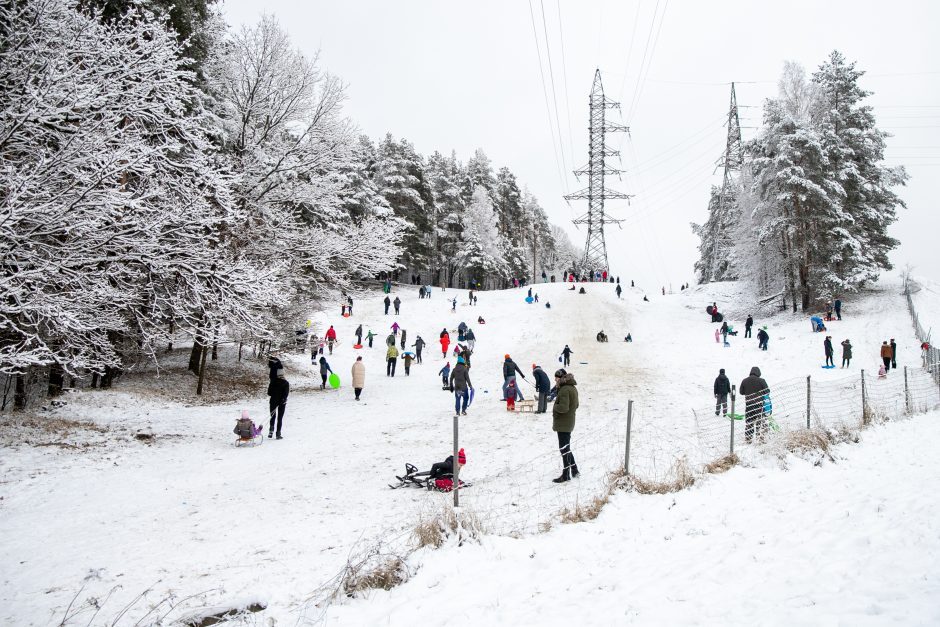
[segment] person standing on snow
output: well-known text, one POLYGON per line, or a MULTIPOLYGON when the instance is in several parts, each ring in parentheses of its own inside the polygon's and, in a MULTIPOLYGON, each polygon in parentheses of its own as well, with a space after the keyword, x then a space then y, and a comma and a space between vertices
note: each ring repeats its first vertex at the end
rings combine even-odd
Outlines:
POLYGON ((362 326, 363 325, 359 324, 356 329, 355 333, 354 333, 357 337, 357 345, 362 345, 362 339, 363 331, 362 326))
POLYGON ((270 397, 269 405, 270 415, 270 420, 268 438, 276 434, 276 439, 283 439, 281 435, 283 419, 286 409, 286 404, 290 388, 289 383, 286 379, 282 367, 276 370, 275 378, 269 383, 268 394, 270 397))
POLYGON ((440 341, 442 352, 443 357, 446 358, 450 341, 450 337, 448 332, 446 328, 441 331, 440 337, 440 341))
POLYGON ((570 356, 573 352, 567 344, 566 344, 562 352, 563 360, 563 366, 568 367, 570 364, 570 356))
POLYGON ((852 348, 849 338, 840 343, 843 347, 842 352, 842 368, 849 367, 852 356, 852 348))
POLYGON ((390 296, 386 296, 384 300, 384 315, 388 315, 389 313, 389 309, 391 305, 391 301, 389 297, 390 296))
POLYGON ((824 341, 824 349, 826 361, 826 366, 830 366, 834 367, 834 363, 833 359, 834 353, 831 336, 826 336, 826 338, 824 341))
POLYGON ((401 350, 404 351, 406 347, 406 330, 402 329, 401 334, 401 350))
POLYGON ((751 333, 751 329, 753 325, 753 317, 749 314, 746 320, 745 325, 745 333, 744 338, 750 338, 752 337, 751 333))
POLYGON ((468 328, 465 336, 468 346, 471 351, 475 350, 475 335, 472 329, 468 328))
POLYGON ((393 335, 397 337, 399 331, 401 327, 400 326, 397 322, 395 322, 390 327, 393 333, 393 335))
POLYGON ((555 371, 555 380, 557 392, 553 409, 553 429, 557 434, 563 466, 562 474, 552 482, 559 483, 566 482, 579 476, 579 473, 574 456, 570 448, 570 441, 576 420, 576 411, 579 406, 579 399, 575 380, 572 374, 563 369, 555 371))
POLYGON ((618 283, 615 290, 617 296, 619 300, 621 298, 622 290, 621 286, 618 283))
POLYGON ((834 311, 838 320, 841 320, 841 312, 842 302, 839 298, 834 301, 834 311))
POLYGON ((399 297, 397 296, 396 295, 396 299, 394 299, 393 303, 395 311, 395 315, 399 315, 401 302, 399 297))
POLYGON ((449 381, 450 389, 455 393, 455 415, 467 415, 466 411, 469 401, 469 391, 472 386, 469 376, 469 371, 463 357, 458 357, 456 365, 450 374, 449 381))
POLYGON ((369 348, 373 348, 373 340, 376 335, 376 334, 371 331, 371 329, 370 329, 367 334, 366 338, 368 342, 369 348))
POLYGON ((769 392, 769 386, 761 376, 761 370, 756 366, 751 369, 749 376, 742 381, 739 387, 739 392, 745 399, 746 404, 745 421, 745 441, 750 443, 756 434, 759 438, 764 430, 763 418, 764 414, 764 401, 769 392))
POLYGON ((321 377, 321 384, 320 388, 321 390, 325 389, 326 384, 328 377, 328 373, 331 374, 333 373, 325 357, 321 356, 319 360, 319 364, 321 377))
POLYGON ((547 400, 551 385, 548 375, 544 372, 540 366, 533 364, 533 376, 535 380, 535 387, 537 395, 537 407, 535 413, 546 413, 547 409, 547 400))
POLYGON ((728 343, 727 337, 729 332, 729 328, 726 320, 724 320, 722 326, 720 330, 723 340, 723 345, 726 347, 730 346, 729 341, 728 343))
POLYGON ((406 376, 410 376, 410 369, 413 358, 412 354, 409 352, 405 352, 407 353, 402 354, 402 359, 404 360, 406 376))
POLYGON ((358 356, 351 369, 352 383, 355 394, 355 400, 359 401, 362 390, 364 386, 365 376, 365 371, 364 364, 362 360, 362 356, 358 356))
POLYGON ((388 347, 386 356, 387 360, 387 376, 394 377, 396 368, 397 360, 399 354, 397 349, 394 344, 393 344, 388 347))
POLYGON ((891 366, 892 352, 891 346, 888 345, 887 341, 883 341, 882 348, 881 346, 880 354, 886 370, 889 370, 891 366))
POLYGON ((452 300, 452 307, 451 312, 455 312, 456 311, 457 299, 455 296, 452 300))
MULTIPOLYGON (((509 354, 506 353, 502 369, 504 379, 503 388, 503 396, 502 400, 505 401, 507 396, 507 392, 510 381, 516 382, 515 374, 517 373, 524 379, 526 378, 515 362, 511 359, 509 354)), ((524 400, 522 394, 517 385, 516 388, 516 392, 517 400, 524 400)))
POLYGON ((423 363, 422 360, 422 351, 426 343, 418 334, 415 344, 411 345, 416 349, 416 362, 419 364, 423 363))
POLYGON ((897 346, 894 338, 892 338, 889 345, 891 348, 891 367, 897 370, 896 357, 897 346))
POLYGON ((731 391, 731 387, 730 382, 725 373, 725 369, 720 369, 719 375, 715 378, 713 389, 716 402, 715 416, 727 415, 728 411, 728 396, 731 391))
POLYGON ((332 324, 326 333, 325 336, 330 354, 332 354, 334 344, 337 340, 337 335, 335 330, 332 324))
POLYGON ((442 384, 445 389, 447 389, 449 385, 449 377, 451 369, 449 360, 439 372, 439 374, 442 378, 442 384))
POLYGON ((758 332, 757 337, 759 344, 759 348, 764 351, 768 350, 769 335, 766 330, 763 326, 758 332))

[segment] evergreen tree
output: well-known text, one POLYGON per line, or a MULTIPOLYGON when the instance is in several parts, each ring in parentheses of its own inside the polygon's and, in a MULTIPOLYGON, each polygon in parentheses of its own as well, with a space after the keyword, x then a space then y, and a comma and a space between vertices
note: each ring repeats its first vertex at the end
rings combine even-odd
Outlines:
POLYGON ((737 209, 737 183, 729 185, 723 200, 721 196, 721 188, 712 185, 708 207, 708 219, 704 225, 692 224, 692 229, 700 239, 699 249, 700 257, 694 264, 697 282, 701 284, 712 280, 719 281, 734 280, 738 278, 733 270, 734 244, 734 237, 741 214, 737 209))
POLYGON ((434 200, 432 191, 426 179, 423 160, 411 144, 404 139, 397 143, 389 132, 378 148, 377 181, 379 190, 396 215, 406 222, 405 248, 400 261, 406 268, 428 269, 434 257, 432 243, 433 235, 431 227, 434 213, 434 200))

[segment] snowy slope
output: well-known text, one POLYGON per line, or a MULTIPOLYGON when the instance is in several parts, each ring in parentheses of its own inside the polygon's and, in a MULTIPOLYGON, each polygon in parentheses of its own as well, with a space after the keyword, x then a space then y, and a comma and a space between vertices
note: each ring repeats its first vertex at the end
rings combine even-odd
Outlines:
POLYGON ((315 588, 340 571, 353 547, 369 545, 376 537, 409 533, 421 515, 437 511, 448 496, 412 490, 389 490, 386 484, 410 462, 424 468, 446 456, 451 448, 453 396, 442 390, 437 372, 444 362, 437 347, 438 332, 465 320, 478 335, 471 374, 478 396, 461 426, 461 443, 470 459, 463 475, 475 485, 462 496, 462 505, 480 514, 489 530, 500 533, 529 533, 561 509, 592 497, 619 459, 627 399, 637 401, 636 432, 652 429, 677 438, 659 443, 671 457, 697 427, 691 408, 710 404, 712 380, 722 366, 736 384, 752 365, 760 365, 771 385, 783 378, 845 376, 876 365, 881 339, 898 338, 900 363, 919 362, 917 346, 898 286, 891 283, 844 307, 845 320, 830 327, 836 341, 851 335, 858 358, 849 371, 822 371, 822 336, 811 333, 805 315, 780 314, 769 321, 772 349, 765 354, 740 336, 726 349, 715 343, 703 306, 717 298, 723 310, 734 311, 735 295, 698 288, 664 296, 628 288, 619 302, 611 285, 588 284, 585 296, 558 285, 536 285, 540 304, 524 304, 525 289, 479 293, 479 307, 469 307, 465 290, 435 291, 430 299, 419 301, 416 289, 396 289, 403 301, 401 317, 382 315, 381 295, 357 300, 353 318, 318 316, 317 332, 334 323, 341 341, 329 361, 345 383, 339 391, 310 389, 313 372, 306 354, 286 357, 287 377, 296 385, 288 404, 283 440, 243 451, 232 446, 234 418, 239 408, 248 408, 256 420, 266 414, 266 397, 204 407, 189 407, 116 391, 78 393, 67 406, 48 415, 93 420, 114 430, 89 448, 11 446, 0 456, 0 536, 7 539, 0 548, 0 623, 45 624, 52 615, 60 618, 74 595, 104 597, 118 584, 101 615, 112 616, 149 587, 153 590, 128 613, 136 619, 170 593, 184 596, 209 591, 187 605, 206 603, 231 607, 259 600, 269 605, 268 615, 289 621, 315 588), (509 352, 528 376, 534 361, 550 372, 558 367, 558 352, 567 342, 574 351, 572 370, 579 382, 582 403, 572 444, 584 476, 561 487, 550 482, 560 468, 550 416, 507 414, 499 400, 502 356, 509 352), (424 362, 405 377, 401 361, 395 379, 384 376, 384 338, 394 319, 407 330, 410 345, 420 333, 428 343, 424 362), (363 353, 367 372, 363 402, 356 403, 348 386, 351 363, 363 353), (373 349, 353 350, 351 332, 360 323, 379 334, 373 349), (147 446, 128 435, 141 428, 172 435, 147 446), (608 344, 596 344, 593 336, 603 328, 613 340, 608 344), (459 298, 455 314, 445 298, 459 298), (636 342, 621 342, 629 330, 636 342))

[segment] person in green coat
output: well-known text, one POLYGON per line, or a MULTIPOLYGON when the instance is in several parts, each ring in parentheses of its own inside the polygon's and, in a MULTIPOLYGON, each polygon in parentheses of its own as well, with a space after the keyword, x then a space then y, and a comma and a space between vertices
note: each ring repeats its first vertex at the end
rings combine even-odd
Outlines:
POLYGON ((576 412, 579 405, 579 399, 575 380, 572 374, 563 369, 555 371, 556 395, 553 410, 553 430, 557 433, 560 453, 562 457, 563 469, 561 476, 552 480, 556 483, 566 482, 580 475, 573 454, 570 449, 571 434, 575 426, 576 412))

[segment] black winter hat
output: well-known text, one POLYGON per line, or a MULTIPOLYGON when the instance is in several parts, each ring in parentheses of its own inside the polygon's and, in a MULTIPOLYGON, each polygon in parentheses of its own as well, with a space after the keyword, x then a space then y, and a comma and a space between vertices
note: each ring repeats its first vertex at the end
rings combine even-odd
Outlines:
POLYGON ((721 368, 723 369, 720 369, 720 374, 725 374, 725 369, 721 368))
POLYGON ((558 369, 554 374, 555 377, 560 378, 566 376, 567 374, 566 370, 562 369, 558 369))

